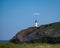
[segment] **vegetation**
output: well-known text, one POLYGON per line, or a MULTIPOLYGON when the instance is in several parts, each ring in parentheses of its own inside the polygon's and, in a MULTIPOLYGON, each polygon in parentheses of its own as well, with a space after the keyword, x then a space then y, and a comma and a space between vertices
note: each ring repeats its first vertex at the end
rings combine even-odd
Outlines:
POLYGON ((53 44, 41 43, 22 43, 18 44, 8 43, 0 43, 0 48, 60 48, 60 44, 53 44))

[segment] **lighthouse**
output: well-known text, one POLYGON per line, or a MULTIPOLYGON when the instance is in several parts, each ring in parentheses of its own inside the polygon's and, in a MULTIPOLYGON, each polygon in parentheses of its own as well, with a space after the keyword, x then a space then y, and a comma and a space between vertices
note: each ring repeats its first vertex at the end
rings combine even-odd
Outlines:
POLYGON ((37 12, 36 12, 33 14, 35 18, 35 25, 33 26, 38 27, 39 27, 38 21, 37 20, 39 15, 41 15, 37 12))
POLYGON ((35 21, 35 27, 39 27, 39 25, 36 19, 35 21))

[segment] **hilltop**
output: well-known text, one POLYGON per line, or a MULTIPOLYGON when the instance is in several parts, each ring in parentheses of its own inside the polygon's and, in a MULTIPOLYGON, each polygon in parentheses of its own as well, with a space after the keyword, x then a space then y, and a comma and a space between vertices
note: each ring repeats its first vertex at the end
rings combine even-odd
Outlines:
POLYGON ((40 42, 45 43, 43 42, 50 43, 60 43, 60 22, 56 22, 54 23, 48 24, 46 25, 42 25, 38 27, 30 27, 26 29, 19 31, 10 41, 14 43, 29 42, 40 42))

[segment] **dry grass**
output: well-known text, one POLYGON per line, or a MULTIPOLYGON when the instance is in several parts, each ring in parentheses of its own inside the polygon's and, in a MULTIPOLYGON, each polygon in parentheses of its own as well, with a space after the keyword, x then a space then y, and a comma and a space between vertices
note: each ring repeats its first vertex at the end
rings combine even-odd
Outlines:
POLYGON ((44 44, 40 43, 23 43, 19 44, 7 43, 0 43, 0 48, 60 48, 60 44, 52 44, 42 43, 44 44))

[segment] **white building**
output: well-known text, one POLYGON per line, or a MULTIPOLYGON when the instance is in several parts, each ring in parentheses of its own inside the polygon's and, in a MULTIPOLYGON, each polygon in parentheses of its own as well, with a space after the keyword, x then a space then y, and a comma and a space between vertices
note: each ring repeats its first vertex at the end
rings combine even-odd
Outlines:
POLYGON ((39 25, 36 19, 35 21, 35 27, 39 27, 39 25))

